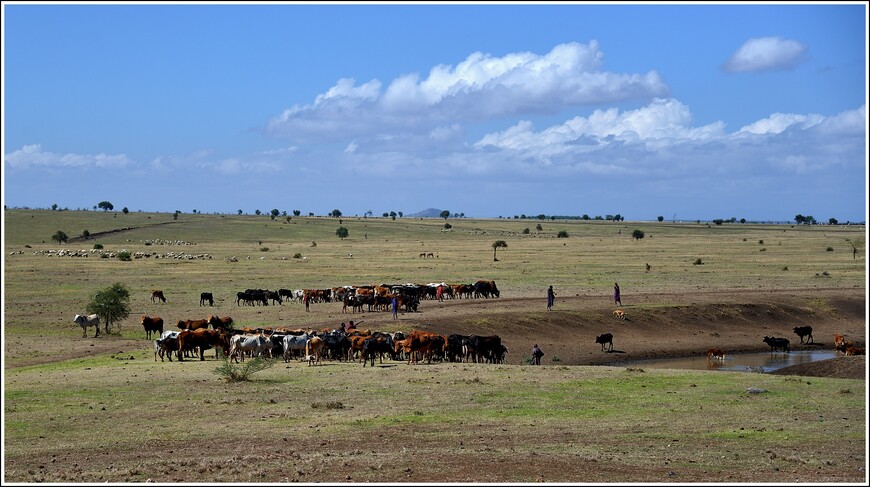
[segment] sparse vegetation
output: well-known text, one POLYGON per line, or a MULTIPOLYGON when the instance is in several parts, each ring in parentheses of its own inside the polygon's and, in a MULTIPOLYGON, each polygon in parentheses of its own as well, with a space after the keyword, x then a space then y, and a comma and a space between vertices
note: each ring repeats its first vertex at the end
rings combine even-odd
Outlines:
POLYGON ((237 364, 232 363, 229 357, 224 357, 220 364, 214 369, 214 373, 227 382, 244 382, 250 380, 250 376, 257 372, 271 368, 277 360, 260 357, 256 357, 237 364))

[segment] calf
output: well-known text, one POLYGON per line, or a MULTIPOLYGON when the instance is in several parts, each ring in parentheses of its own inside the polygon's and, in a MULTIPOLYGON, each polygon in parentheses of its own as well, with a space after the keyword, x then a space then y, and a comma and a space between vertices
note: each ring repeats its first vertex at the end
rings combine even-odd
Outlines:
POLYGON ((767 344, 771 347, 771 353, 779 349, 787 353, 790 352, 790 343, 789 339, 772 337, 765 336, 762 341, 767 344))
POLYGON ((153 303, 157 301, 158 299, 162 302, 164 303, 166 302, 166 298, 165 298, 162 290, 152 290, 151 297, 151 302, 153 303))
POLYGON ((210 292, 202 292, 200 298, 200 306, 204 306, 204 302, 208 302, 208 306, 213 306, 214 301, 213 294, 210 292))
POLYGON ((861 355, 865 355, 865 348, 861 348, 852 346, 853 345, 849 345, 845 347, 844 353, 846 356, 861 355))
POLYGON ((835 334, 834 337, 834 342, 835 348, 838 348, 843 346, 846 342, 845 338, 843 335, 835 334))
POLYGON ((611 333, 606 333, 596 337, 595 342, 601 345, 601 350, 605 352, 605 345, 609 345, 607 352, 612 351, 613 345, 613 337, 611 333))
POLYGON ((792 331, 800 337, 800 342, 804 344, 804 339, 806 336, 808 344, 814 342, 812 332, 812 326, 805 326, 801 327, 795 327, 792 331))
POLYGON ((719 349, 712 348, 707 350, 707 356, 708 360, 716 359, 720 361, 724 361, 725 352, 719 349))
POLYGON ((613 311, 613 315, 617 318, 623 320, 627 319, 626 318, 625 312, 622 310, 616 309, 618 310, 613 311))

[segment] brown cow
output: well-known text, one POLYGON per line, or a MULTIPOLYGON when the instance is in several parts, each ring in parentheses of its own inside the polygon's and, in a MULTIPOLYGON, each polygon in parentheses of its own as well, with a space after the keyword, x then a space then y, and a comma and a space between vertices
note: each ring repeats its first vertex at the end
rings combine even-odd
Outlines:
POLYGON ((182 330, 196 330, 202 328, 208 328, 209 320, 205 319, 198 320, 179 320, 177 323, 177 327, 182 330))
POLYGON ((323 346, 323 340, 319 337, 314 336, 309 339, 306 343, 306 347, 305 351, 306 355, 306 359, 308 362, 308 366, 320 364, 321 357, 323 346))
POLYGON ((178 357, 179 361, 183 361, 183 352, 198 350, 201 362, 204 360, 204 350, 214 347, 221 347, 226 355, 229 351, 229 336, 219 330, 210 330, 205 328, 194 330, 183 330, 178 335, 178 357))
POLYGON ((214 329, 222 328, 225 329, 229 329, 233 323, 233 319, 229 316, 221 317, 223 318, 213 315, 211 315, 208 320, 208 322, 212 327, 214 329))
POLYGON ((712 348, 707 350, 707 356, 708 360, 716 359, 720 361, 724 361, 725 353, 725 352, 719 349, 712 348))
POLYGON ((151 302, 154 303, 158 299, 165 303, 167 301, 163 294, 163 290, 152 290, 151 297, 151 302))

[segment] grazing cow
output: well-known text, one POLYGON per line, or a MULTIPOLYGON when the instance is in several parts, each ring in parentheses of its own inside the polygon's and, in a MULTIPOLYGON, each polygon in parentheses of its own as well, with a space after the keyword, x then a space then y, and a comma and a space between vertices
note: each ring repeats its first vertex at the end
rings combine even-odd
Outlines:
POLYGON ((323 341, 320 337, 314 336, 307 341, 305 351, 306 359, 308 362, 308 366, 311 366, 312 364, 319 365, 321 357, 323 345, 323 341))
POLYGON ((617 318, 621 320, 625 320, 626 318, 625 312, 622 310, 621 310, 618 309, 613 311, 613 315, 617 318))
POLYGON ((143 315, 141 318, 141 323, 146 333, 146 338, 150 340, 152 332, 157 333, 163 333, 163 328, 164 322, 162 318, 158 317, 151 317, 143 315))
POLYGON ((610 333, 606 333, 600 335, 595 338, 595 343, 601 344, 601 350, 605 352, 605 345, 608 345, 608 352, 612 351, 613 345, 613 335, 610 333))
POLYGON ((200 306, 203 306, 205 302, 208 302, 209 307, 214 305, 214 301, 213 294, 210 292, 202 292, 200 298, 200 306))
POLYGON ((844 336, 843 335, 835 334, 834 337, 834 342, 835 348, 839 348, 845 345, 846 341, 844 336))
POLYGON ((229 355, 231 363, 235 358, 235 362, 244 361, 244 352, 250 351, 253 358, 262 355, 271 356, 271 341, 264 335, 235 335, 231 337, 229 355))
POLYGON ((719 349, 712 348, 707 350, 707 356, 708 360, 713 360, 714 358, 720 361, 724 361, 725 352, 719 349))
POLYGON ((73 321, 81 326, 83 330, 83 338, 87 336, 86 329, 90 326, 95 326, 95 333, 94 337, 97 337, 99 334, 99 316, 95 314, 85 316, 76 314, 73 321))
POLYGON ((814 342, 812 332, 812 326, 805 326, 801 327, 796 327, 792 330, 800 337, 800 342, 804 343, 805 336, 807 340, 806 343, 808 344, 814 342))
POLYGON ((278 290, 278 294, 280 298, 285 298, 289 301, 293 299, 294 297, 293 291, 288 289, 286 289, 282 288, 278 290))
POLYGON ((167 301, 164 295, 162 290, 152 290, 151 297, 151 302, 153 303, 157 301, 158 299, 164 303, 167 301))
POLYGON ((779 349, 787 353, 790 352, 790 340, 783 338, 770 337, 766 336, 763 338, 763 342, 769 345, 771 349, 771 353, 779 349))

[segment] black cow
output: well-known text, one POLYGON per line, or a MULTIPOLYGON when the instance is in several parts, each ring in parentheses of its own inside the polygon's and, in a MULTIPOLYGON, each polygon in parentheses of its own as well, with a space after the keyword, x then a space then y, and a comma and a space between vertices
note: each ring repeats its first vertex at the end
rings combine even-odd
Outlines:
POLYGON ((158 317, 151 317, 142 315, 141 319, 141 323, 146 333, 146 338, 150 340, 152 333, 162 334, 163 330, 164 322, 162 318, 158 317))
POLYGON ((772 337, 765 336, 762 341, 767 344, 771 347, 771 352, 781 349, 785 352, 790 352, 790 343, 789 339, 772 337))
POLYGON ((326 356, 333 360, 337 359, 341 361, 346 358, 351 347, 350 341, 346 334, 340 332, 327 334, 323 337, 324 345, 324 352, 326 356))
POLYGON ((600 335, 596 337, 595 342, 601 345, 601 350, 605 352, 605 345, 609 345, 608 351, 612 351, 613 345, 613 335, 610 333, 606 333, 600 335))
POLYGON ((213 306, 214 305, 214 301, 213 294, 209 292, 202 292, 200 298, 200 306, 204 306, 204 304, 207 300, 209 306, 213 306))
POLYGON ((381 363, 383 363, 383 354, 386 353, 392 356, 394 352, 394 345, 392 342, 392 336, 385 334, 380 334, 364 340, 362 348, 363 367, 370 359, 372 368, 373 367, 376 354, 379 358, 381 363))
POLYGON ((805 326, 801 327, 795 327, 792 331, 800 337, 800 342, 804 344, 804 338, 807 337, 807 343, 814 343, 812 332, 812 326, 805 326))
POLYGON ((285 298, 288 300, 292 300, 293 298, 293 291, 288 289, 283 289, 283 288, 278 290, 278 294, 280 298, 285 298))
POLYGON ((447 337, 447 345, 446 354, 448 362, 461 362, 463 355, 463 342, 468 339, 468 335, 452 334, 447 337))
POLYGON ((498 335, 484 336, 470 335, 466 341, 465 354, 467 358, 469 354, 474 362, 480 362, 495 363, 498 357, 501 353, 501 339, 498 335))

